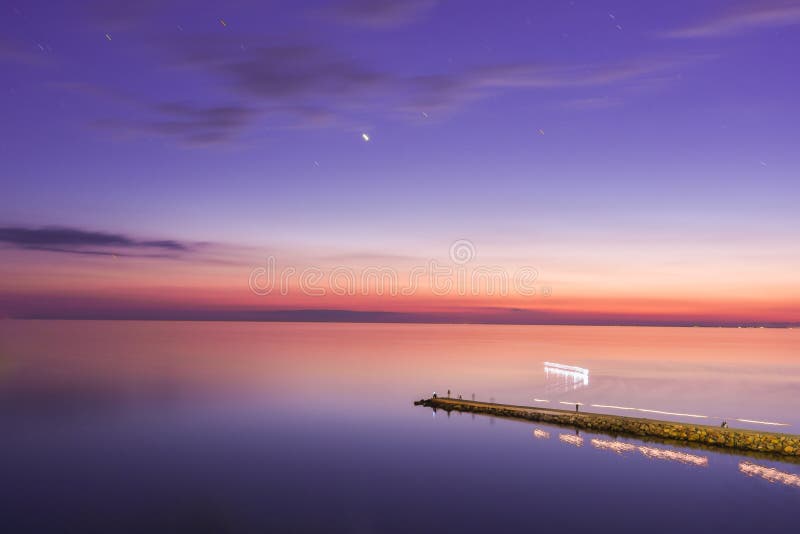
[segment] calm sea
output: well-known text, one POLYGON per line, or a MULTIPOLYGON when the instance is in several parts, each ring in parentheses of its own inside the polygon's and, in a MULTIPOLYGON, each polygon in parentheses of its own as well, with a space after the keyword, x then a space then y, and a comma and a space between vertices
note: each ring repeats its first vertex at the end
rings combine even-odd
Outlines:
POLYGON ((658 418, 800 433, 800 330, 617 327, 141 322, 0 321, 0 526, 3 532, 539 532, 797 532, 800 501, 800 464, 611 437, 556 427, 413 407, 413 401, 436 393, 501 402, 568 408, 658 418), (588 372, 563 372, 545 362, 580 367, 588 372))

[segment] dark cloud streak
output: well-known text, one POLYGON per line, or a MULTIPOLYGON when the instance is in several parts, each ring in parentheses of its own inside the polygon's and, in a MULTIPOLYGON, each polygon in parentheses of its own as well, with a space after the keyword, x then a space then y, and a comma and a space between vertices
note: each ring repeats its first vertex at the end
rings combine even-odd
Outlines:
POLYGON ((325 94, 335 96, 345 94, 352 94, 371 88, 388 79, 386 75, 361 67, 358 63, 337 57, 320 48, 308 46, 279 46, 258 48, 246 59, 224 63, 220 66, 222 71, 231 77, 239 87, 253 94, 269 98, 278 98, 325 94))
POLYGON ((124 255, 154 257, 169 257, 193 251, 191 245, 174 240, 138 240, 123 234, 89 231, 74 228, 58 227, 30 228, 22 227, 0 227, 0 242, 19 249, 88 255, 124 255), (118 251, 130 251, 126 254, 118 251))

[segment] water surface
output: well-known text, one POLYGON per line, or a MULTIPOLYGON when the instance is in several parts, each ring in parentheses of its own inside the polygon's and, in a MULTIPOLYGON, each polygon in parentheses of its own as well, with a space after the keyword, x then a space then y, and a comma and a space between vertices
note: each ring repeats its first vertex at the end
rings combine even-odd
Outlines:
POLYGON ((0 471, 3 475, 0 511, 9 531, 195 531, 490 532, 538 529, 624 531, 791 531, 796 525, 794 509, 800 502, 799 465, 789 463, 579 432, 570 429, 413 407, 412 401, 435 392, 518 404, 580 402, 586 410, 700 422, 799 433, 800 339, 796 330, 520 326, 0 321, 0 471), (545 371, 544 361, 588 368, 588 381, 545 371), (633 413, 620 408, 650 410, 633 413))

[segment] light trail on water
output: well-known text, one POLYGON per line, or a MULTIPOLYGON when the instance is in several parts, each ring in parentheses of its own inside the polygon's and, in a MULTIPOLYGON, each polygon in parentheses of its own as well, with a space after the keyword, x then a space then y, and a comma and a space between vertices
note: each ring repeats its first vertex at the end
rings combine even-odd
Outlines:
MULTIPOLYGON (((730 418, 678 412, 622 406, 618 405, 596 404, 589 404, 590 407, 626 411, 636 411, 644 413, 649 413, 701 419, 708 419, 733 420, 745 423, 772 426, 779 426, 783 427, 792 425, 786 423, 758 420, 739 418, 730 418)), ((582 406, 586 405, 585 403, 572 401, 557 401, 559 404, 573 406, 577 405, 582 406)), ((535 398, 532 400, 537 403, 551 403, 551 400, 535 398)))

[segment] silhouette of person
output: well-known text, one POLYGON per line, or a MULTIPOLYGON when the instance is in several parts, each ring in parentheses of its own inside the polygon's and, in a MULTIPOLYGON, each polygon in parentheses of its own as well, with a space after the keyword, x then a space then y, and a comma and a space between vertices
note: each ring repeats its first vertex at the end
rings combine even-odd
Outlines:
POLYGON ((577 404, 576 403, 575 408, 576 414, 579 410, 579 404, 577 404))

